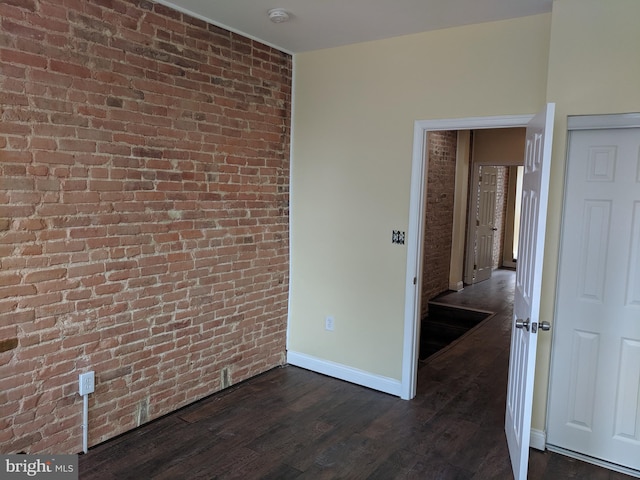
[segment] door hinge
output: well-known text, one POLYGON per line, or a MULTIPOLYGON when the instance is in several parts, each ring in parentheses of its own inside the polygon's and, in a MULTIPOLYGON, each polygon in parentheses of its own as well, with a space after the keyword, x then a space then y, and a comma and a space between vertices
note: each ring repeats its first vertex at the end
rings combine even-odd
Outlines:
POLYGON ((414 277, 413 280, 413 285, 416 285, 417 283, 417 277, 414 277))

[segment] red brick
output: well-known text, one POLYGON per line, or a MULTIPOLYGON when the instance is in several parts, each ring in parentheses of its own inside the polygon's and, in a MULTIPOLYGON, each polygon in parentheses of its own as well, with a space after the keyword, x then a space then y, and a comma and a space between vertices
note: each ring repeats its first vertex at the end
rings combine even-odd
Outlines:
POLYGON ((423 315, 428 312, 428 300, 442 292, 448 290, 451 236, 451 220, 453 213, 455 166, 457 137, 456 132, 429 132, 429 171, 427 191, 426 217, 425 221, 427 226, 424 242, 424 270, 422 296, 423 315))
POLYGON ((12 50, 8 50, 0 50, 0 61, 12 64, 23 65, 31 67, 46 68, 47 64, 47 59, 45 57, 24 52, 20 52, 12 50))
POLYGON ((72 154, 69 154, 60 152, 40 151, 36 151, 34 154, 34 160, 37 162, 51 164, 61 164, 72 165, 74 162, 74 158, 72 154))
POLYGON ((1 23, 2 28, 5 33, 12 34, 21 37, 25 37, 40 41, 44 40, 45 36, 44 31, 40 29, 36 29, 24 26, 13 22, 7 19, 3 19, 1 23))
POLYGON ((71 63, 56 60, 52 59, 49 64, 50 69, 55 72, 66 74, 80 78, 89 78, 91 75, 91 71, 89 68, 79 65, 71 63))
POLYGON ((66 268, 56 268, 58 269, 42 270, 32 272, 25 274, 24 279, 25 283, 35 283, 42 282, 55 279, 60 279, 66 276, 67 270, 66 268))
POLYGON ((17 377, 6 398, 25 400, 11 416, 22 428, 11 437, 35 454, 55 444, 69 453, 77 450, 77 378, 73 369, 94 369, 101 381, 92 431, 103 440, 136 426, 134 415, 113 414, 124 409, 135 410, 142 387, 152 400, 149 420, 217 390, 221 362, 232 366, 235 382, 283 362, 287 296, 288 107, 290 99, 291 57, 151 2, 65 0, 64 8, 51 0, 42 0, 25 31, 24 10, 4 17, 17 41, 0 51, 6 81, 0 100, 7 108, 0 129, 0 167, 5 188, 14 180, 0 207, 0 217, 12 219, 2 231, 3 274, 12 285, 0 286, 0 326, 12 327, 11 316, 15 314, 24 333, 15 352, 26 357, 43 354, 48 378, 36 404, 31 378, 17 377), (221 322, 240 311, 245 315, 234 320, 242 331, 231 333, 221 322), (66 31, 88 46, 78 51, 66 42, 66 31), (193 369, 180 360, 187 354, 201 366, 193 369), (48 431, 45 437, 27 433, 48 431))
POLYGON ((35 296, 26 297, 21 300, 19 304, 20 308, 26 308, 24 309, 40 307, 53 304, 58 303, 62 300, 62 294, 55 292, 53 293, 40 294, 35 296))

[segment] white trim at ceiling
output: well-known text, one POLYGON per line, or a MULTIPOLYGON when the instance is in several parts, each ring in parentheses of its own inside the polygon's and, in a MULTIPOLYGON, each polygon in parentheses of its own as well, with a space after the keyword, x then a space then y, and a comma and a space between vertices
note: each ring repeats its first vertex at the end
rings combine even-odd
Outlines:
POLYGON ((293 57, 294 53, 283 48, 239 30, 211 19, 168 1, 164 0, 153 0, 157 3, 208 23, 250 39, 273 48, 277 50, 290 55, 293 57))
POLYGON ((568 116, 567 121, 567 126, 568 130, 587 130, 598 129, 621 128, 635 128, 640 127, 640 113, 627 113, 625 114, 586 115, 578 116, 568 116))

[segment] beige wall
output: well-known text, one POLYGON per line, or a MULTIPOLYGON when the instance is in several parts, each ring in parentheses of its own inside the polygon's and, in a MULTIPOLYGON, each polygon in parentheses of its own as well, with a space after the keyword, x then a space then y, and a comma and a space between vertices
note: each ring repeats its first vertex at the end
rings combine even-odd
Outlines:
MULTIPOLYGON (((640 17, 640 2, 633 0, 555 0, 553 5, 547 100, 556 103, 553 156, 551 177, 541 312, 542 318, 553 321, 556 283, 556 267, 558 258, 561 210, 563 191, 566 148, 567 115, 624 113, 640 111, 640 57, 638 53, 640 42, 640 29, 637 22, 640 17)), ((539 339, 532 427, 541 430, 545 429, 548 376, 551 344, 551 336, 541 335, 539 339)))
POLYGON ((288 349, 400 381, 401 370, 407 246, 391 245, 391 230, 407 231, 414 120, 535 113, 545 103, 550 15, 539 15, 513 20, 481 24, 295 55, 294 82, 295 94, 291 200, 291 286, 288 349), (335 317, 335 332, 324 331, 324 319, 328 314, 335 317))
MULTIPOLYGON (((463 27, 297 55, 295 59, 295 96, 292 175, 291 278, 289 349, 400 380, 406 263, 406 248, 390 244, 391 229, 407 230, 413 121, 418 120, 534 113, 547 101, 557 103, 543 282, 542 317, 553 321, 565 156, 567 115, 640 111, 640 63, 636 48, 640 43, 640 3, 636 0, 555 0, 552 14, 463 27), (337 328, 332 334, 323 330, 324 315, 335 315, 337 328)), ((551 337, 540 336, 532 427, 544 431, 551 337)))
POLYGON ((523 165, 526 132, 526 128, 500 128, 498 129, 491 129, 475 130, 473 140, 473 164, 499 165, 523 165))

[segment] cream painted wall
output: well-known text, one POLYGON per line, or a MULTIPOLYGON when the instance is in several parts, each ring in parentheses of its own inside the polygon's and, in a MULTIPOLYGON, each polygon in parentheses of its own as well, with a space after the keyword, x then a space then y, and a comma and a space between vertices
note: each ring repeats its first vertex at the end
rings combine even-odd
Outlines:
POLYGON ((400 381, 401 373, 407 246, 391 244, 392 229, 407 231, 414 121, 419 120, 536 113, 545 102, 551 16, 547 14, 506 21, 480 24, 295 55, 294 80, 293 151, 291 173, 291 281, 288 350, 400 381), (335 317, 335 332, 323 330, 326 315, 335 317))
MULTIPOLYGON (((554 0, 553 15, 542 15, 501 22, 482 24, 296 55, 291 201, 291 287, 288 349, 400 380, 406 258, 406 247, 390 245, 391 229, 407 230, 413 124, 414 120, 535 113, 546 100, 557 104, 541 312, 543 318, 553 322, 566 146, 567 115, 640 112, 640 60, 636 49, 640 42, 640 3, 636 0, 554 0), (323 328, 325 315, 335 315, 336 331, 327 333, 323 328)), ((545 430, 548 375, 552 335, 540 335, 532 428, 545 430)))
POLYGON ((493 129, 477 130, 474 132, 473 147, 473 164, 499 165, 523 165, 526 136, 526 128, 501 128, 499 129, 493 129))
MULTIPOLYGON (((567 115, 602 114, 640 112, 640 56, 637 51, 640 44, 640 29, 637 22, 640 17, 640 1, 630 0, 555 0, 553 6, 551 30, 547 100, 556 103, 556 111, 549 205, 541 311, 542 318, 553 321, 555 297, 557 267, 566 152, 567 115)), ((538 344, 532 428, 545 431, 548 377, 552 336, 540 335, 538 344)))

